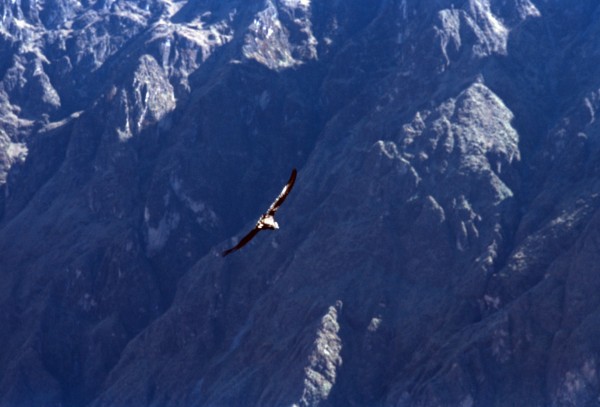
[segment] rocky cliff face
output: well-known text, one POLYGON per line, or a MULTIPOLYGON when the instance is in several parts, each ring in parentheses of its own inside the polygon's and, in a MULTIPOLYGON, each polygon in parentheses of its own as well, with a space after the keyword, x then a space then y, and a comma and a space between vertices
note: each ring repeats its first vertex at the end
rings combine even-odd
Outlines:
POLYGON ((127 406, 485 406, 492 405, 595 406, 600 395, 600 295, 600 128, 596 119, 600 106, 600 7, 592 0, 572 4, 563 0, 365 1, 270 0, 252 1, 0 0, 0 405, 127 406), (260 233, 245 249, 224 259, 218 254, 246 232, 279 191, 293 166, 300 170, 295 188, 278 215, 281 231, 260 233))

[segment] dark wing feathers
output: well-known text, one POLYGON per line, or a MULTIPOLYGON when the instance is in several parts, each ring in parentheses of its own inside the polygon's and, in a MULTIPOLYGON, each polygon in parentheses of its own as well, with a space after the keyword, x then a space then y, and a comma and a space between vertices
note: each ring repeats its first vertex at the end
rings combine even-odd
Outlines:
POLYGON ((284 187, 279 195, 272 204, 265 214, 273 216, 275 213, 285 200, 287 196, 290 192, 295 182, 296 176, 298 171, 294 168, 292 171, 290 178, 287 183, 284 187))
POLYGON ((248 234, 239 241, 238 244, 231 248, 223 252, 222 254, 223 258, 232 252, 238 250, 249 242, 259 231, 258 227, 253 228, 248 234))
MULTIPOLYGON (((267 215, 274 216, 275 213, 282 204, 291 190, 295 182, 297 171, 295 168, 292 171, 290 178, 287 183, 284 187, 279 195, 266 212, 263 216, 267 215)), ((246 236, 242 238, 238 244, 231 248, 223 252, 222 255, 224 257, 233 252, 240 249, 250 241, 260 230, 257 226, 249 232, 246 236)))

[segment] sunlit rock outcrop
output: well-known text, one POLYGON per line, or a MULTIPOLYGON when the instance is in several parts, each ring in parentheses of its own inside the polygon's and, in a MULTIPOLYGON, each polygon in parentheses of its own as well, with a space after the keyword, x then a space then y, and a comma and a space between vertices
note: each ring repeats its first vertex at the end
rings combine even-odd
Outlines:
POLYGON ((62 405, 67 406, 489 406, 590 406, 598 399, 599 321, 600 93, 600 8, 595 1, 383 0, 318 1, 314 0, 150 0, 146 1, 0 0, 0 406, 62 405), (293 169, 298 168, 296 186, 277 215, 281 229, 262 233, 237 253, 222 259, 220 252, 247 233, 293 169))

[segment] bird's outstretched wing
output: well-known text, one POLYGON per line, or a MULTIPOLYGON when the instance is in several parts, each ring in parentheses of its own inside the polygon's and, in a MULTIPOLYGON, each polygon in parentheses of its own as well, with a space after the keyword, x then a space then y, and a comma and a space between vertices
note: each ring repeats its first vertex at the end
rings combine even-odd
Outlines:
POLYGON ((287 183, 284 187, 279 195, 271 205, 265 214, 268 215, 273 216, 278 209, 282 204, 291 190, 295 182, 296 176, 298 171, 294 168, 292 171, 290 178, 287 183))
POLYGON ((224 257, 233 252, 240 249, 250 241, 264 226, 264 224, 259 227, 261 223, 267 216, 272 218, 277 210, 282 204, 291 190, 295 182, 297 171, 295 168, 292 171, 290 178, 275 201, 271 205, 265 214, 261 218, 257 224, 247 235, 242 238, 238 244, 231 248, 222 252, 222 256, 224 257))
POLYGON ((222 257, 224 257, 233 252, 239 249, 245 245, 258 233, 260 229, 256 227, 253 229, 245 236, 233 247, 222 252, 222 257))

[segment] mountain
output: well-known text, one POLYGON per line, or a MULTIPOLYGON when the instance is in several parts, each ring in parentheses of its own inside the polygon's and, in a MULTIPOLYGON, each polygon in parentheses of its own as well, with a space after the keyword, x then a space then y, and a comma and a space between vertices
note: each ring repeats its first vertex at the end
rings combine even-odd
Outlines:
POLYGON ((593 0, 357 0, 336 1, 294 0, 0 0, 0 406, 415 406, 593 406, 600 398, 600 121, 595 120, 600 108, 600 6, 593 0), (281 190, 294 166, 299 169, 296 185, 276 217, 282 229, 261 233, 242 250, 222 259, 220 252, 242 238, 281 190))

